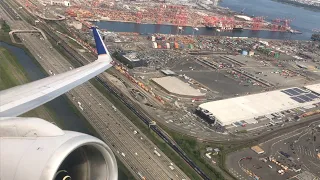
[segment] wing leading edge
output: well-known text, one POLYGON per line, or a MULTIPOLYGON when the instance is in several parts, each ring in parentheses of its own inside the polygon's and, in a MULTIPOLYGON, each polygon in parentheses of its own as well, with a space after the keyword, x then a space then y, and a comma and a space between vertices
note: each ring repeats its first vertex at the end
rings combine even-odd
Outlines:
POLYGON ((112 59, 100 35, 95 27, 92 28, 97 50, 98 54, 98 59, 90 64, 77 68, 67 72, 45 78, 26 84, 14 87, 0 92, 0 117, 12 117, 20 115, 41 105, 61 95, 75 87, 85 82, 99 74, 103 72, 112 66, 112 59))

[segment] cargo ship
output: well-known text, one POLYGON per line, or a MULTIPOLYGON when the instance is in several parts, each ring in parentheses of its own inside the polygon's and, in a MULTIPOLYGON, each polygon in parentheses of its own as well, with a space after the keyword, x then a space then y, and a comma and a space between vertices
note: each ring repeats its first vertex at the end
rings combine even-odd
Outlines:
POLYGON ((297 30, 289 29, 287 31, 293 34, 301 34, 303 33, 297 30))
POLYGON ((215 28, 211 25, 205 24, 205 27, 208 29, 212 29, 215 28))
POLYGON ((314 33, 313 35, 312 33, 311 40, 316 41, 320 41, 320 33, 314 33))
POLYGON ((223 27, 209 25, 205 25, 206 28, 212 30, 221 29, 223 27))
POLYGON ((216 24, 218 25, 205 24, 205 26, 206 28, 211 30, 211 29, 215 30, 220 29, 222 28, 222 24, 220 23, 216 24))
POLYGON ((241 25, 235 25, 237 26, 233 27, 233 31, 242 31, 243 30, 243 26, 241 25))

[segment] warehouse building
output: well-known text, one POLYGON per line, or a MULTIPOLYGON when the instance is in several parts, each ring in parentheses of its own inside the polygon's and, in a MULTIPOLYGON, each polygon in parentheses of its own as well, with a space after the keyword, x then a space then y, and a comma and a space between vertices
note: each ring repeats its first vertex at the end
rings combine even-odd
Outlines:
POLYGON ((264 152, 264 151, 261 147, 257 145, 258 146, 252 146, 251 149, 258 154, 263 154, 264 152))
POLYGON ((161 70, 162 73, 167 76, 175 76, 176 74, 176 73, 170 70, 166 69, 167 70, 161 70))
POLYGON ((132 52, 128 53, 120 53, 115 55, 116 58, 121 62, 126 65, 130 68, 146 66, 146 62, 145 61, 140 59, 137 57, 137 53, 135 52, 132 52))
POLYGON ((214 120, 214 123, 217 123, 223 126, 234 124, 251 124, 258 123, 257 119, 263 116, 267 116, 271 114, 295 108, 309 106, 320 102, 319 94, 320 92, 320 85, 306 86, 311 89, 306 89, 294 87, 292 88, 267 92, 239 97, 216 101, 204 103, 198 106, 198 111, 205 112, 209 119, 214 120))
POLYGON ((49 3, 51 5, 67 6, 70 6, 70 1, 60 0, 42 0, 41 2, 44 4, 48 4, 49 3))
POLYGON ((205 95, 205 94, 200 92, 200 91, 192 87, 188 84, 179 79, 180 78, 169 76, 165 76, 167 77, 155 78, 151 79, 154 83, 158 85, 159 87, 168 93, 173 94, 171 95, 176 95, 184 97, 197 98, 206 96, 205 95))
POLYGON ((320 84, 315 84, 306 86, 305 87, 310 90, 319 95, 320 95, 320 84))

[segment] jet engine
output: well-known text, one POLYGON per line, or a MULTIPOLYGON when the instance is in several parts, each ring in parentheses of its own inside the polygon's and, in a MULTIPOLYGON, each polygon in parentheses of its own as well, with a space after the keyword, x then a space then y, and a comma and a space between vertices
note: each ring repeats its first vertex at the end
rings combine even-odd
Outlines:
POLYGON ((102 141, 92 136, 81 133, 70 131, 64 131, 50 122, 37 118, 28 118, 15 117, 11 118, 0 118, 0 179, 7 180, 96 180, 117 180, 118 176, 117 165, 115 157, 110 148, 102 141))

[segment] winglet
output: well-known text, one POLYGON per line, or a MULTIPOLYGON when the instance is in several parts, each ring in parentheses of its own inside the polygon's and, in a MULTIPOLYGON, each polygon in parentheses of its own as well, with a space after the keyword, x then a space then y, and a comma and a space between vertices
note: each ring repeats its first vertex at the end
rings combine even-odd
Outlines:
POLYGON ((98 55, 107 54, 108 54, 108 51, 99 33, 98 32, 96 27, 91 27, 92 31, 93 31, 93 35, 95 40, 96 47, 98 55))

